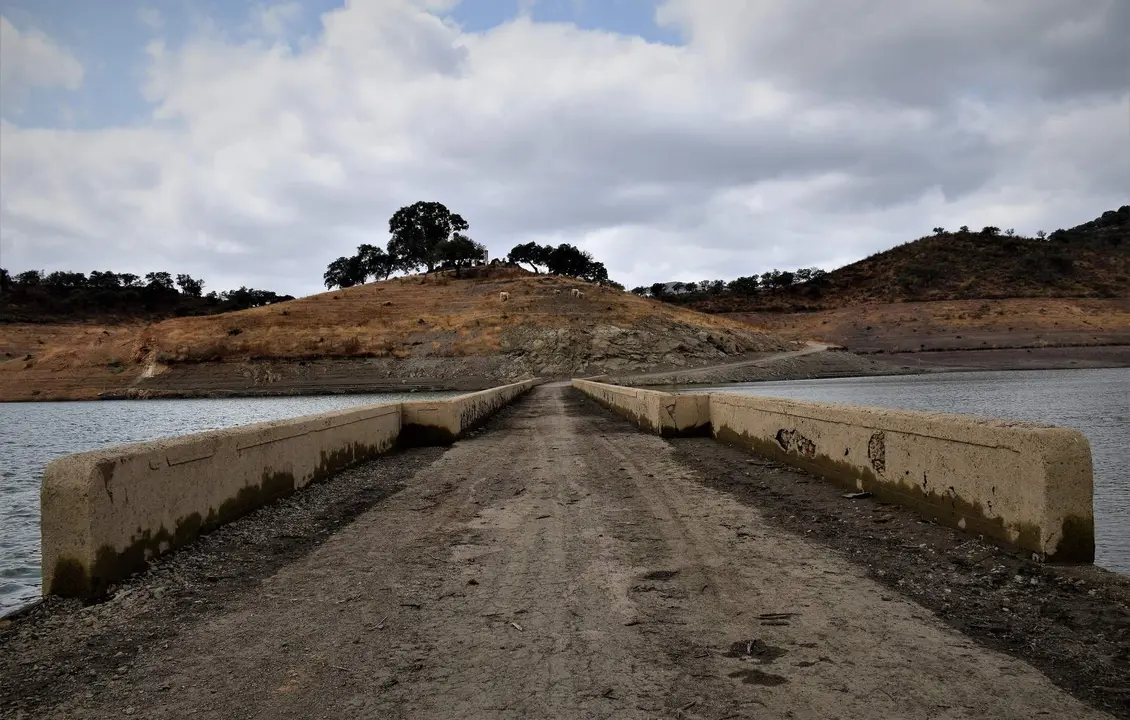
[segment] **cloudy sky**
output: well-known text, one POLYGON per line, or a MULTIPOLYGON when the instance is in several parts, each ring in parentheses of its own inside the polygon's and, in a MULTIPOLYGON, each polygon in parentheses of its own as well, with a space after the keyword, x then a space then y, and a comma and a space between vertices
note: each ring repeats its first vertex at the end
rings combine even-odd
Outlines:
POLYGON ((518 242, 574 243, 594 253, 623 284, 720 278, 801 266, 835 267, 943 227, 994 225, 1029 233, 1077 224, 1130 201, 1130 1, 1117 0, 373 0, 264 3, 235 0, 0 0, 0 262, 5 268, 189 272, 215 290, 246 285, 299 295, 317 292, 326 263, 364 243, 385 243, 389 215, 416 200, 438 200, 466 217, 473 236, 498 257, 518 242))

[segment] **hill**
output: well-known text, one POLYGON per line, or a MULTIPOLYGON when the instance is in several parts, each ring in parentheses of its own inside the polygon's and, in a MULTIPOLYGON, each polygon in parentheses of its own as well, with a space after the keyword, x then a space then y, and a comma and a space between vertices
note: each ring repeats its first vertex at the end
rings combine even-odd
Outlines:
POLYGON ((471 387, 532 375, 563 376, 686 367, 793 347, 736 320, 708 315, 575 280, 531 274, 516 268, 473 268, 457 278, 451 272, 397 278, 237 312, 143 323, 108 324, 90 323, 51 324, 9 323, 0 325, 0 400, 77 399, 110 396, 210 395, 260 393, 341 392, 401 385, 471 387), (499 292, 509 292, 510 300, 502 303, 499 292), (572 288, 583 290, 584 297, 573 297, 572 288))
POLYGON ((941 232, 907 243, 830 272, 812 280, 771 288, 738 283, 720 291, 687 293, 665 296, 664 300, 712 313, 827 310, 867 304, 956 300, 1051 297, 1070 298, 1130 298, 1130 206, 1125 206, 1074 228, 1056 231, 1045 239, 1002 234, 995 227, 976 231, 941 232))

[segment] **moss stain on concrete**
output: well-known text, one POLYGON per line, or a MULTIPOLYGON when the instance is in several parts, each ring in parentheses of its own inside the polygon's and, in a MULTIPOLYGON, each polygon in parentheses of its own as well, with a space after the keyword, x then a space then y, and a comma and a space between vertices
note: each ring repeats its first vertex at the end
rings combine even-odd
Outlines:
POLYGON ((651 433, 666 438, 697 437, 709 437, 713 435, 713 430, 710 422, 682 428, 669 426, 659 427, 643 414, 631 412, 595 393, 591 394, 584 393, 590 398, 603 407, 627 419, 639 428, 651 433))
MULTIPOLYGON (((981 534, 1003 542, 1012 547, 1043 554, 1043 544, 1039 527, 1030 523, 1015 523, 1006 525, 1002 517, 990 517, 980 502, 968 502, 953 493, 926 491, 917 485, 880 477, 869 468, 861 468, 819 453, 810 455, 784 450, 778 443, 758 438, 723 427, 716 434, 717 441, 750 450, 779 462, 800 468, 853 490, 861 489, 870 492, 878 498, 910 508, 925 517, 973 534, 981 534)), ((1093 519, 1073 517, 1064 522, 1063 535, 1055 553, 1045 559, 1050 562, 1069 563, 1091 563, 1094 559, 1094 540, 1093 519)))
MULTIPOLYGON (((200 513, 192 513, 178 520, 171 531, 162 525, 155 531, 139 529, 122 551, 106 544, 98 549, 92 566, 88 569, 80 560, 64 557, 56 562, 47 585, 53 595, 81 598, 90 601, 102 598, 111 584, 147 568, 148 560, 172 549, 190 544, 196 539, 261 507, 293 493, 299 485, 291 472, 265 470, 258 484, 242 487, 236 494, 202 517, 200 513)), ((354 464, 371 459, 390 450, 392 443, 386 442, 375 444, 354 443, 333 452, 322 452, 320 462, 306 484, 319 482, 354 464)))

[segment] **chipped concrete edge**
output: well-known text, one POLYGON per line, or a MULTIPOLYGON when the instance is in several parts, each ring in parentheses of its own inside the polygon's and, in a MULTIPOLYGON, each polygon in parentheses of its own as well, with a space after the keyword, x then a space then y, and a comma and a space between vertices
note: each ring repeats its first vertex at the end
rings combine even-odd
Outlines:
POLYGON ((912 508, 926 518, 1030 552, 1049 562, 1091 563, 1094 559, 1093 483, 1090 445, 1080 432, 1066 428, 949 414, 897 410, 722 393, 671 394, 579 380, 573 386, 648 431, 666 435, 662 416, 655 409, 690 396, 699 422, 708 425, 714 438, 813 473, 851 489, 870 492, 877 497, 912 508))
POLYGON ((450 443, 487 420, 490 416, 541 381, 530 380, 437 401, 381 404, 108 448, 61 457, 46 467, 41 488, 41 533, 43 594, 96 599, 113 583, 145 568, 152 558, 192 542, 197 537, 307 485, 399 447, 450 443))

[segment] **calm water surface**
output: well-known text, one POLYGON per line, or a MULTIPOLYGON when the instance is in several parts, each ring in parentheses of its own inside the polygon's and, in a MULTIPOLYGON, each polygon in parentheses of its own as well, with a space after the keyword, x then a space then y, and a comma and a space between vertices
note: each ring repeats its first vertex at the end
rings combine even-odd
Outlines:
POLYGON ((459 393, 402 393, 303 397, 28 403, 0 403, 0 584, 0 615, 40 596, 39 488, 45 464, 61 456, 108 446, 331 411, 368 404, 448 397, 459 393))
MULTIPOLYGON (((948 412, 1045 423, 1077 429, 1087 437, 1091 445, 1094 470, 1094 508, 1096 528, 1096 564, 1130 575, 1130 463, 1130 368, 1088 370, 967 372, 927 375, 749 383, 715 387, 708 390, 916 410, 948 412)), ((703 391, 698 387, 687 390, 703 391)))

